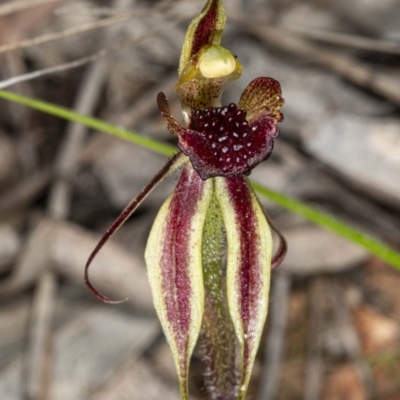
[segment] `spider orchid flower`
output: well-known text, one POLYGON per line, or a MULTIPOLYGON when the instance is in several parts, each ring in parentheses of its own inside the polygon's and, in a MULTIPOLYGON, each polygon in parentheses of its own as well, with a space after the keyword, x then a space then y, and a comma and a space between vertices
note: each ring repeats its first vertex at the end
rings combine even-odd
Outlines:
POLYGON ((188 372, 190 359, 201 330, 205 340, 205 360, 212 399, 245 399, 253 364, 267 314, 271 270, 282 261, 286 252, 286 242, 266 215, 250 185, 247 177, 255 166, 269 157, 279 131, 276 124, 284 119, 279 110, 283 103, 280 84, 272 78, 263 77, 253 80, 244 91, 237 105, 221 106, 221 95, 226 84, 240 77, 242 68, 235 54, 219 45, 226 18, 221 0, 209 0, 200 14, 190 24, 185 39, 180 60, 178 83, 175 88, 182 104, 183 124, 176 121, 171 114, 165 94, 160 93, 157 99, 159 108, 170 132, 178 137, 180 150, 126 208, 107 231, 89 258, 85 271, 85 281, 91 291, 99 298, 108 303, 119 303, 99 293, 89 282, 88 268, 100 249, 163 178, 182 167, 181 174, 175 189, 162 206, 151 230, 145 254, 149 280, 157 313, 173 354, 179 378, 182 399, 188 400, 188 372), (235 334, 241 349, 241 376, 235 375, 235 334), (272 255, 271 227, 278 235, 280 244, 276 254, 272 255))

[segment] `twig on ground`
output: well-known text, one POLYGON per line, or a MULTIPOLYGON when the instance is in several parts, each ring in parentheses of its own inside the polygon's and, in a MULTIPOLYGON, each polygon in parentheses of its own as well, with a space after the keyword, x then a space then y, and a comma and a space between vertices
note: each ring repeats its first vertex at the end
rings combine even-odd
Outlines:
POLYGON ((7 44, 1 45, 0 48, 0 54, 18 49, 22 49, 47 43, 82 33, 101 28, 131 19, 135 15, 137 15, 137 12, 124 13, 124 14, 81 25, 81 26, 71 28, 58 32, 50 33, 35 37, 35 38, 23 40, 7 44))
MULTIPOLYGON (((99 241, 101 236, 72 223, 50 218, 43 218, 33 231, 18 257, 12 276, 7 280, 0 282, 0 300, 4 302, 16 296, 32 286, 45 271, 51 269, 57 274, 78 287, 86 289, 83 277, 82 269, 90 253, 99 241)), ((98 256, 93 277, 97 288, 113 297, 117 297, 122 294, 130 299, 126 304, 133 307, 135 311, 149 315, 154 315, 153 303, 143 259, 120 245, 111 241, 98 256), (111 270, 110 265, 115 265, 111 270), (134 281, 135 285, 130 284, 134 281)))
POLYGON ((326 283, 324 278, 318 276, 312 279, 309 292, 310 310, 310 321, 308 329, 308 355, 306 364, 305 379, 305 385, 304 400, 319 400, 321 388, 324 372, 324 361, 321 352, 321 332, 324 320, 324 310, 322 301, 326 290, 326 283))
POLYGON ((159 12, 164 10, 171 5, 171 0, 161 2, 151 9, 144 9, 132 11, 126 11, 122 12, 120 8, 114 9, 116 15, 96 21, 80 25, 80 26, 69 28, 59 32, 54 32, 46 34, 30 39, 22 40, 7 44, 0 45, 0 54, 18 49, 23 49, 47 43, 79 34, 113 25, 117 23, 126 21, 135 17, 146 15, 150 13, 159 12))
MULTIPOLYGON (((8 104, 11 112, 10 115, 14 128, 17 133, 17 146, 19 158, 19 162, 24 172, 29 173, 36 168, 38 163, 35 145, 33 135, 28 128, 31 112, 24 107, 16 105, 8 104)), ((56 4, 52 3, 30 10, 24 10, 16 15, 3 20, 1 26, 1 33, 2 41, 17 41, 25 35, 29 34, 47 19, 51 14, 56 4)), ((22 75, 26 73, 26 66, 22 52, 17 51, 12 53, 6 54, 3 65, 4 71, 4 77, 9 77, 22 75)), ((29 84, 24 83, 17 86, 15 89, 17 93, 25 95, 31 95, 30 86, 29 84)))
POLYGON ((34 174, 27 176, 16 184, 16 185, 0 196, 0 214, 6 214, 13 210, 17 210, 24 207, 37 197, 48 185, 52 175, 52 171, 48 168, 36 171, 34 174))
MULTIPOLYGON (((101 50, 91 55, 80 58, 80 59, 57 66, 48 68, 17 76, 0 82, 0 90, 22 82, 38 78, 59 72, 63 72, 70 69, 79 67, 98 60, 104 57, 115 53, 129 46, 142 40, 147 39, 153 34, 164 29, 165 28, 164 23, 151 30, 140 34, 126 40, 122 40, 107 48, 101 50)), ((187 19, 185 15, 180 15, 174 19, 174 22, 178 22, 183 19, 187 19)))
POLYGON ((342 290, 337 282, 333 280, 334 281, 330 281, 328 294, 333 306, 334 315, 336 322, 338 334, 340 335, 340 340, 344 348, 347 357, 354 361, 355 366, 367 392, 369 398, 375 398, 375 391, 373 375, 370 367, 367 362, 362 356, 362 352, 360 340, 355 328, 352 322, 349 308, 343 295, 342 290))
POLYGON ((150 13, 161 12, 171 6, 171 4, 176 2, 169 0, 165 0, 151 9, 146 9, 122 12, 120 9, 114 9, 114 15, 108 18, 104 18, 99 20, 71 28, 65 29, 60 32, 54 32, 35 37, 31 39, 22 40, 6 44, 0 45, 0 54, 19 49, 26 49, 26 48, 52 42, 58 40, 83 33, 102 28, 132 19, 134 17, 139 17, 150 13))
POLYGON ((26 362, 27 375, 26 388, 26 392, 28 400, 38 400, 47 399, 46 392, 48 382, 46 374, 43 374, 42 367, 46 360, 46 356, 50 347, 52 323, 52 316, 55 305, 53 300, 56 292, 56 281, 51 271, 45 271, 40 279, 40 283, 35 291, 31 315, 32 315, 30 328, 29 343, 29 350, 26 362))
POLYGON ((79 59, 72 62, 65 63, 58 66, 48 68, 17 76, 0 82, 0 90, 14 85, 18 83, 38 78, 59 72, 62 72, 70 69, 79 67, 98 60, 104 57, 115 53, 131 45, 149 37, 152 34, 156 31, 154 29, 153 31, 144 33, 133 37, 127 40, 122 40, 107 48, 101 50, 91 55, 79 59))
MULTIPOLYGON (((75 14, 79 12, 84 15, 85 13, 92 16, 105 17, 114 16, 120 14, 129 8, 125 8, 105 7, 107 6, 99 7, 95 7, 97 6, 90 7, 86 5, 73 4, 69 5, 60 7, 56 10, 56 14, 58 15, 71 13, 75 14)), ((160 11, 165 8, 169 8, 173 6, 187 3, 187 0, 165 0, 159 3, 152 3, 151 7, 143 9, 137 12, 142 12, 147 13, 151 12, 152 14, 156 11, 160 11)), ((198 3, 200 5, 204 4, 203 0, 193 0, 189 3, 194 4, 198 3)))
MULTIPOLYGON (((30 334, 30 345, 28 355, 26 393, 28 398, 32 400, 39 400, 47 397, 44 382, 50 368, 50 363, 45 363, 47 350, 43 345, 51 334, 51 322, 56 293, 56 277, 54 271, 48 270, 39 282, 36 297, 40 298, 40 302, 48 304, 48 307, 38 307, 33 309, 33 319, 38 322, 31 327, 30 334), (46 290, 49 286, 53 290, 46 290)), ((70 206, 72 192, 71 179, 76 171, 78 156, 86 136, 87 128, 83 125, 73 122, 68 125, 65 139, 61 146, 56 162, 56 180, 50 192, 48 207, 49 213, 54 218, 63 219, 67 218, 70 206)), ((94 110, 107 75, 108 61, 103 59, 93 65, 87 70, 76 99, 74 110, 84 114, 91 114, 94 110)), ((115 0, 113 4, 127 6, 131 5, 131 0, 115 0)), ((107 44, 115 34, 115 30, 109 30, 105 39, 107 44)))
MULTIPOLYGON (((129 108, 117 113, 112 113, 115 115, 110 115, 110 121, 122 126, 129 128, 133 128, 134 127, 154 110, 156 110, 156 104, 155 100, 160 90, 160 85, 156 84, 151 88, 141 95, 139 99, 131 106, 129 108)), ((165 77, 162 90, 166 95, 167 97, 173 95, 174 91, 174 86, 178 77, 175 71, 165 77)))
MULTIPOLYGON (((63 219, 67 217, 72 192, 71 181, 77 169, 77 161, 80 151, 83 146, 88 128, 83 125, 76 123, 70 123, 67 128, 66 140, 62 144, 56 166, 56 180, 50 193, 49 200, 49 212, 54 217, 63 219)), ((90 67, 86 72, 78 93, 74 108, 78 112, 89 115, 94 111, 102 89, 107 70, 107 63, 101 60, 90 67)))
POLYGON ((232 19, 241 25, 244 30, 279 49, 301 57, 335 72, 357 85, 372 91, 397 105, 400 105, 400 80, 392 78, 383 72, 376 71, 371 67, 362 62, 340 52, 331 49, 325 50, 300 38, 294 36, 281 28, 277 28, 272 26, 249 24, 248 20, 242 16, 232 15, 232 19))
POLYGON ((298 27, 293 27, 283 29, 291 32, 296 33, 306 38, 326 43, 374 52, 384 53, 389 54, 400 55, 400 44, 397 42, 385 40, 374 39, 343 33, 326 31, 322 30, 303 27, 298 27))
MULTIPOLYGON (((29 126, 31 111, 17 104, 6 104, 10 111, 10 117, 13 127, 16 132, 16 137, 18 160, 22 170, 25 174, 29 173, 37 168, 38 161, 35 147, 32 132, 29 132, 29 126)), ((3 66, 7 76, 17 76, 25 74, 26 69, 21 52, 15 52, 6 55, 3 66)), ((19 94, 29 96, 31 95, 30 84, 23 82, 15 87, 15 91, 19 94)))
POLYGON ((257 396, 257 400, 273 400, 276 396, 278 390, 279 376, 280 371, 284 354, 285 333, 287 324, 287 314, 288 300, 290 292, 292 278, 286 272, 278 270, 273 276, 272 283, 270 321, 270 331, 267 339, 265 351, 265 362, 260 379, 260 385, 259 392, 257 396))
POLYGON ((16 0, 12 1, 8 1, 7 3, 0 5, 0 17, 16 12, 17 12, 40 5, 50 3, 63 1, 61 0, 16 0))

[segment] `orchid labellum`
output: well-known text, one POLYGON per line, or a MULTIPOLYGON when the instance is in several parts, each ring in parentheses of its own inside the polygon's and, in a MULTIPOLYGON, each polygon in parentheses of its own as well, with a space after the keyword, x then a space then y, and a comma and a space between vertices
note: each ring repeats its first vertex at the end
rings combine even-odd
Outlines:
POLYGON ((191 22, 184 41, 179 68, 179 77, 176 90, 182 105, 183 123, 176 121, 171 114, 165 94, 160 93, 157 99, 159 108, 170 132, 178 137, 180 152, 170 159, 166 165, 125 209, 105 234, 89 258, 85 271, 85 280, 90 290, 100 299, 109 303, 119 303, 100 294, 91 284, 88 277, 88 269, 93 259, 104 244, 128 218, 150 192, 164 177, 181 168, 181 174, 175 189, 162 206, 152 228, 145 253, 148 274, 157 313, 173 354, 179 378, 182 399, 188 399, 188 372, 191 355, 200 335, 200 347, 206 367, 205 384, 211 399, 226 400, 245 399, 252 368, 267 314, 271 270, 281 262, 286 252, 286 242, 267 217, 250 185, 247 177, 255 166, 270 156, 278 130, 276 124, 284 119, 279 110, 283 103, 280 84, 272 78, 263 77, 253 80, 244 91, 238 103, 221 106, 221 94, 226 84, 240 77, 242 68, 235 55, 219 45, 225 22, 225 14, 221 1, 209 0, 200 14, 191 22), (276 255, 272 255, 271 227, 278 235, 280 244, 276 255), (240 372, 236 374, 235 347, 236 338, 241 348, 240 372))

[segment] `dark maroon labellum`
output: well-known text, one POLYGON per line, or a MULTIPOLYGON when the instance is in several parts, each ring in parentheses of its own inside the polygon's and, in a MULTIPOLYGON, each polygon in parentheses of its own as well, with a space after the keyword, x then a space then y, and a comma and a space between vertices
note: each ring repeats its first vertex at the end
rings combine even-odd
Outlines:
POLYGON ((192 117, 193 129, 206 135, 207 141, 209 141, 210 149, 213 155, 218 161, 223 171, 227 172, 233 169, 242 169, 247 167, 247 161, 251 156, 252 148, 251 137, 248 123, 246 120, 246 111, 238 110, 236 105, 232 103, 227 107, 207 109, 203 111, 196 111, 192 117))
POLYGON ((268 119, 260 120, 250 125, 246 119, 247 111, 238 109, 233 103, 228 106, 195 111, 191 119, 190 130, 182 135, 179 145, 185 154, 189 156, 194 167, 204 180, 212 176, 222 176, 233 177, 245 174, 249 174, 256 165, 267 158, 272 150, 273 142, 277 129, 272 120, 268 119))

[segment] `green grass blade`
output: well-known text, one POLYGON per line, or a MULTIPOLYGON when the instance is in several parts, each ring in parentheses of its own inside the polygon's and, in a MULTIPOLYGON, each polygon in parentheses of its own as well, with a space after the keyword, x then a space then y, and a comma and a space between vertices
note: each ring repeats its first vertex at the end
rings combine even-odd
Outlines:
POLYGON ((400 253, 389 247, 383 243, 357 230, 329 215, 319 211, 300 202, 269 189, 257 183, 252 182, 252 186, 257 192, 290 211, 300 215, 309 220, 334 232, 339 235, 363 247, 372 254, 380 258, 400 271, 400 253))
MULTIPOLYGON (((253 187, 258 193, 292 212, 296 213, 313 222, 328 229, 350 241, 359 245, 397 269, 400 270, 400 253, 381 242, 353 228, 331 216, 321 212, 298 201, 271 190, 257 183, 252 183, 253 187)), ((34 99, 22 96, 6 91, 0 90, 0 98, 15 102, 29 107, 67 120, 81 123, 86 126, 115 136, 131 142, 158 153, 166 156, 170 156, 177 152, 177 148, 140 135, 140 134, 119 128, 113 125, 91 117, 76 113, 65 108, 34 99)))
POLYGON ((161 143, 152 139, 143 136, 137 133, 120 128, 95 118, 74 112, 66 108, 16 94, 11 92, 0 90, 0 98, 15 102, 43 112, 71 121, 80 123, 90 128, 110 134, 166 156, 171 156, 177 152, 176 147, 166 144, 161 143))

